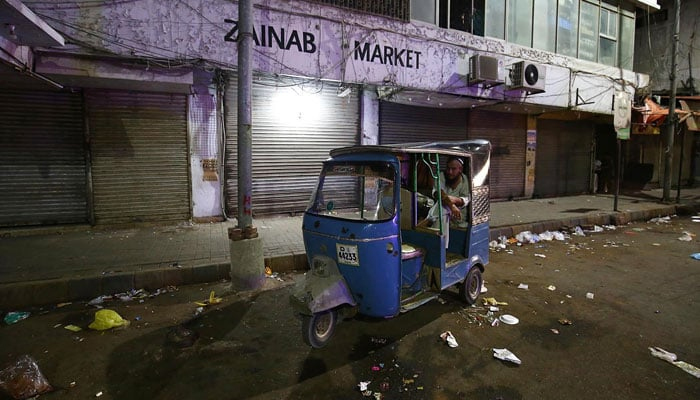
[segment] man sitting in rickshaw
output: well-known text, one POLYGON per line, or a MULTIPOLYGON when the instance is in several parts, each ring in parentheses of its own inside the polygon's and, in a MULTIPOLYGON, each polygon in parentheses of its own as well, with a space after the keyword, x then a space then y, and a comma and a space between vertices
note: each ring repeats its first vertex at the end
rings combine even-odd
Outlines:
MULTIPOLYGON (((445 171, 440 173, 440 181, 442 185, 440 192, 441 203, 443 208, 442 213, 445 225, 449 220, 452 227, 466 227, 467 222, 467 207, 470 197, 469 181, 463 172, 463 165, 464 161, 461 158, 452 156, 448 160, 445 171)), ((434 227, 439 216, 438 203, 434 203, 425 219, 418 224, 419 226, 434 227)), ((437 186, 433 190, 433 195, 437 198, 437 186)))
POLYGON ((452 155, 448 160, 446 166, 445 171, 441 172, 440 181, 443 187, 442 188, 447 194, 449 198, 449 204, 456 207, 448 207, 451 212, 451 222, 453 226, 462 227, 466 227, 467 215, 467 208, 470 198, 469 180, 463 172, 464 164, 464 159, 452 155))

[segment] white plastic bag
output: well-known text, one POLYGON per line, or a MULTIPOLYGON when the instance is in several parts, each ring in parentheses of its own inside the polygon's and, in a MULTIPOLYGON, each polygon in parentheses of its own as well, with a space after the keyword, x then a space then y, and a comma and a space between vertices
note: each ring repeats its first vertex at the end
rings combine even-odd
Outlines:
POLYGON ((516 364, 519 365, 521 364, 521 360, 510 351, 509 350, 504 348, 502 349, 493 348, 494 356, 496 358, 504 361, 508 361, 516 364))

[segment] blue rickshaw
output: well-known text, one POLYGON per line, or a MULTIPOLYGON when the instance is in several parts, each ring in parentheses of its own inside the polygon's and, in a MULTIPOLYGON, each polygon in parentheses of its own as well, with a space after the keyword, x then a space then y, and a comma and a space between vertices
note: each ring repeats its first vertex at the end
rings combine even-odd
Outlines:
POLYGON ((319 181, 303 218, 303 237, 310 270, 294 289, 291 298, 292 306, 302 315, 302 335, 306 343, 315 348, 326 346, 338 322, 359 313, 371 317, 390 318, 437 298, 440 292, 455 285, 459 287, 460 298, 467 304, 474 304, 481 292, 483 272, 489 258, 489 185, 490 143, 484 139, 454 142, 428 142, 388 145, 354 146, 332 150, 330 158, 324 162, 319 181), (441 171, 449 157, 459 157, 469 184, 470 200, 464 211, 466 217, 459 224, 446 218, 448 208, 440 206, 441 171), (428 211, 438 216, 426 224, 428 211))

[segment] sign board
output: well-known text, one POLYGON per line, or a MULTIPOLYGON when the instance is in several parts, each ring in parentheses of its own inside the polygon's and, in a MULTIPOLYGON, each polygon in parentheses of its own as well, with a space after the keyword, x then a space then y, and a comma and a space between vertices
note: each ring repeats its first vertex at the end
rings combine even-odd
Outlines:
POLYGON ((632 106, 630 94, 624 91, 617 91, 615 95, 615 100, 614 105, 615 109, 614 114, 614 127, 617 133, 618 139, 629 139, 631 120, 631 110, 632 106))

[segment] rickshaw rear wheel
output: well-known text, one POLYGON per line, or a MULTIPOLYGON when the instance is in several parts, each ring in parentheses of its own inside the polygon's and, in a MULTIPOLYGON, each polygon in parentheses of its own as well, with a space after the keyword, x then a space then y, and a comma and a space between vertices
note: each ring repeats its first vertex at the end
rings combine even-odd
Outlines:
POLYGON ((322 348, 327 344, 334 332, 337 321, 337 313, 334 309, 321 312, 310 315, 302 315, 302 334, 305 343, 315 348, 322 348))
POLYGON ((477 266, 473 266, 468 273, 460 287, 460 296, 463 301, 469 305, 473 304, 477 301, 479 294, 480 296, 483 281, 482 280, 481 269, 477 266))

